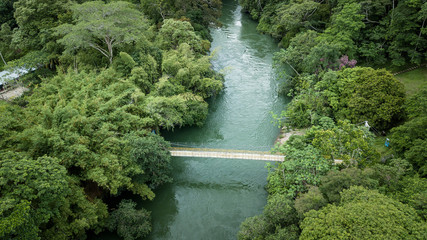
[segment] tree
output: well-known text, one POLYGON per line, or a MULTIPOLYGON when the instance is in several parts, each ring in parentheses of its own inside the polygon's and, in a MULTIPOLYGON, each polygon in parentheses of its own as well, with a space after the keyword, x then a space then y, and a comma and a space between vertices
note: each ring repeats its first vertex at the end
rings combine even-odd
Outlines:
POLYGON ((296 197, 298 193, 302 193, 308 191, 308 185, 318 185, 320 182, 320 177, 328 172, 332 167, 332 162, 323 158, 318 150, 309 145, 299 149, 290 146, 285 144, 275 150, 286 156, 285 157, 285 161, 279 164, 275 167, 270 167, 269 170, 267 190, 268 190, 269 194, 275 194, 277 193, 285 195, 292 198, 296 197))
POLYGON ((27 52, 43 50, 45 52, 50 52, 54 51, 54 46, 55 38, 52 33, 53 33, 52 29, 58 26, 63 21, 62 16, 66 15, 68 0, 19 0, 14 3, 15 14, 14 15, 18 27, 14 33, 13 42, 18 46, 21 51, 27 52))
POLYGON ((406 176, 401 179, 394 185, 396 186, 394 190, 387 195, 405 204, 409 205, 415 209, 420 217, 425 221, 427 220, 427 178, 422 178, 417 175, 413 176, 406 176))
MULTIPOLYGON (((281 116, 284 120, 283 123, 284 125, 298 128, 306 128, 316 123, 323 117, 328 117, 333 115, 332 109, 328 104, 328 100, 323 93, 316 90, 310 87, 307 88, 295 97, 287 107, 286 111, 282 112, 281 116)), ((308 79, 303 77, 302 80, 303 80, 302 84, 309 84, 311 81, 303 81, 308 79)))
POLYGON ((0 215, 2 220, 0 222, 0 238, 14 238, 18 236, 28 239, 40 239, 40 233, 42 229, 42 225, 47 223, 60 215, 60 210, 66 203, 66 198, 70 191, 66 174, 66 169, 60 165, 58 159, 44 156, 34 160, 22 154, 10 152, 0 152, 0 197, 1 201, 0 208, 0 215))
POLYGON ((300 73, 304 67, 304 60, 306 56, 310 54, 313 47, 317 45, 315 40, 319 34, 313 30, 309 30, 304 32, 299 33, 294 37, 290 41, 288 48, 282 49, 277 53, 276 53, 274 58, 275 64, 289 64, 293 69, 296 74, 300 74, 300 73))
POLYGON ((282 227, 291 225, 297 222, 297 214, 295 209, 293 205, 293 200, 281 194, 274 194, 268 198, 267 204, 264 208, 263 213, 267 222, 269 222, 273 226, 282 226, 282 227))
POLYGON ((160 48, 165 50, 170 49, 176 49, 183 43, 188 44, 193 52, 201 54, 209 50, 210 46, 209 42, 200 38, 194 31, 194 29, 190 23, 186 21, 182 21, 170 19, 166 19, 161 28, 157 37, 157 41, 160 48))
POLYGON ((330 72, 324 75, 321 81, 316 84, 316 88, 323 91, 329 102, 334 112, 335 118, 342 120, 347 119, 356 124, 361 122, 368 121, 370 125, 378 129, 383 130, 388 129, 397 124, 402 117, 404 98, 405 96, 403 84, 396 80, 391 73, 383 69, 375 70, 368 67, 356 67, 354 68, 347 68, 338 72, 330 72))
POLYGON ((300 239, 385 239, 425 239, 427 230, 427 224, 419 218, 414 209, 395 200, 389 198, 373 190, 367 190, 362 187, 352 187, 342 192, 341 197, 341 201, 339 205, 330 205, 318 211, 313 210, 307 213, 305 218, 301 224, 302 231, 300 239))
POLYGON ((338 121, 337 125, 330 129, 321 129, 316 126, 312 127, 307 133, 307 137, 313 139, 312 143, 314 147, 321 151, 322 155, 330 157, 332 160, 337 159, 344 160, 344 163, 348 165, 358 165, 359 167, 363 167, 374 164, 375 162, 379 160, 379 154, 373 144, 374 137, 372 133, 370 133, 366 127, 356 126, 347 121, 338 121))
POLYGON ((375 172, 371 169, 367 169, 361 170, 357 168, 347 168, 340 171, 335 170, 331 171, 326 175, 321 178, 321 184, 319 189, 325 197, 328 203, 336 203, 340 202, 341 195, 340 194, 343 190, 348 189, 353 186, 362 186, 369 189, 375 189, 379 186, 378 180, 373 179, 375 172))
POLYGON ((141 5, 144 13, 157 23, 170 19, 178 19, 191 22, 191 23, 198 35, 205 39, 210 39, 211 38, 208 27, 212 25, 219 25, 218 19, 221 13, 222 1, 216 0, 211 0, 207 1, 201 0, 141 0, 141 5))
POLYGON ((251 217, 250 217, 246 219, 241 223, 237 238, 240 240, 263 240, 270 230, 271 227, 267 222, 264 216, 260 215, 257 216, 251 217))
POLYGON ((179 45, 177 50, 170 50, 164 54, 162 65, 163 74, 168 76, 168 81, 174 85, 174 88, 179 89, 182 85, 188 92, 188 90, 204 98, 207 98, 218 94, 223 89, 223 79, 219 74, 212 70, 210 62, 211 57, 207 56, 196 57, 196 55, 190 45, 186 43, 183 43, 179 45))
POLYGON ((409 161, 413 166, 416 171, 418 171, 421 176, 427 176, 427 165, 425 161, 427 154, 425 150, 425 146, 427 139, 427 133, 424 131, 420 131, 420 129, 426 129, 427 125, 427 118, 426 109, 427 100, 426 95, 427 89, 424 85, 420 91, 408 99, 405 105, 408 117, 408 121, 401 125, 392 129, 390 140, 393 151, 399 156, 409 161))
POLYGON ((357 50, 356 45, 354 41, 358 38, 360 30, 366 26, 362 21, 364 16, 361 12, 361 3, 346 3, 339 9, 335 9, 338 11, 331 16, 331 25, 325 30, 324 34, 319 36, 319 41, 332 43, 336 45, 338 50, 342 54, 347 54, 352 57, 355 57, 356 51, 357 50))
POLYGON ((144 209, 135 210, 136 203, 131 200, 122 200, 119 205, 119 208, 113 211, 110 216, 108 220, 108 227, 110 231, 116 230, 118 235, 125 240, 133 240, 138 238, 145 237, 151 230, 150 216, 150 212, 144 209))
POLYGON ((285 235, 289 239, 298 239, 299 231, 298 227, 296 226, 297 222, 297 215, 293 205, 293 201, 284 195, 280 194, 275 194, 270 196, 262 214, 257 216, 248 218, 241 224, 238 236, 238 240, 253 239, 267 239, 271 240, 276 239, 282 239, 285 235))
POLYGON ((72 7, 73 14, 73 18, 76 24, 74 25, 68 24, 64 24, 56 28, 56 34, 63 36, 58 42, 64 45, 67 52, 71 52, 77 49, 82 49, 93 48, 99 52, 108 59, 111 65, 114 55, 114 48, 120 45, 132 43, 143 37, 143 33, 147 28, 147 24, 145 19, 141 13, 133 7, 131 3, 120 1, 114 1, 107 4, 101 1, 91 1, 81 4, 77 4, 72 7))
POLYGON ((16 22, 13 15, 14 15, 13 3, 17 1, 18 0, 4 0, 0 2, 0 25, 5 24, 5 23, 12 27, 12 28, 16 27, 16 22))
POLYGON ((403 65, 408 61, 419 64, 425 59, 425 53, 427 44, 425 26, 426 26, 425 1, 414 1, 408 0, 406 1, 399 1, 396 6, 389 14, 389 23, 385 37, 390 41, 388 51, 393 64, 399 66, 403 65))
POLYGON ((318 210, 327 205, 327 201, 323 196, 318 187, 310 187, 308 191, 308 192, 302 194, 298 196, 295 200, 295 208, 297 212, 300 219, 304 219, 304 213, 305 213, 311 210, 318 210))
POLYGON ((144 173, 134 177, 135 181, 142 184, 147 183, 153 188, 157 187, 164 184, 172 181, 170 174, 171 170, 170 161, 169 144, 160 136, 151 134, 145 137, 142 133, 135 132, 128 136, 128 139, 131 146, 130 155, 131 160, 140 166, 144 173))
POLYGON ((5 23, 1 25, 0 32, 0 64, 3 65, 7 65, 7 61, 12 59, 13 55, 13 50, 11 46, 12 36, 12 31, 10 27, 7 23, 5 23))

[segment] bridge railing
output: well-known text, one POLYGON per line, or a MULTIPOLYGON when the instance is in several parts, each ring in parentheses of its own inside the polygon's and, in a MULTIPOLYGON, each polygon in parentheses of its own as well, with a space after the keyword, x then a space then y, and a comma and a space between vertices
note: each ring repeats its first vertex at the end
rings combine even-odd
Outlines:
POLYGON ((273 155, 279 155, 281 154, 273 153, 272 153, 268 151, 260 151, 246 150, 228 149, 223 149, 205 148, 195 148, 177 147, 172 147, 169 149, 177 151, 191 151, 210 152, 220 152, 239 153, 254 154, 273 155))
MULTIPOLYGON (((223 150, 223 148, 220 148, 212 147, 212 145, 202 144, 204 143, 199 143, 193 142, 195 143, 189 142, 170 142, 170 144, 172 148, 191 149, 206 149, 223 150)), ((231 150, 239 152, 240 151, 248 151, 264 153, 270 153, 271 148, 272 150, 272 145, 260 146, 255 146, 247 145, 237 146, 233 145, 231 150)))

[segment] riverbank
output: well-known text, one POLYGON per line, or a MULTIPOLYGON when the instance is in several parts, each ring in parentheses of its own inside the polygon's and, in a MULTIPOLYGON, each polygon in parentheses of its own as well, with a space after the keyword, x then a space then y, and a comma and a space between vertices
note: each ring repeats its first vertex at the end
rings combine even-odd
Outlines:
POLYGON ((294 135, 298 135, 300 136, 305 134, 306 130, 307 129, 289 129, 285 127, 284 127, 282 128, 281 128, 280 132, 277 138, 276 137, 275 145, 279 143, 281 145, 285 143, 289 140, 290 137, 294 135))

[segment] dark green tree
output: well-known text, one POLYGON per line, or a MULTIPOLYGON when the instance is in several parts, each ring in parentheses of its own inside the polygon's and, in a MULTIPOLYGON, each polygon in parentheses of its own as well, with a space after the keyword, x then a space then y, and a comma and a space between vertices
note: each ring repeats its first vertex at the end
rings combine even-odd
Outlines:
POLYGON ((323 91, 329 102, 333 110, 336 119, 347 119, 356 124, 361 122, 368 121, 370 125, 380 130, 389 129, 397 124, 402 118, 405 95, 403 84, 396 80, 392 74, 384 69, 376 70, 364 67, 357 67, 355 68, 347 68, 342 71, 325 74, 320 82, 315 87, 323 91))
POLYGON ((414 209, 411 207, 389 198, 373 190, 367 190, 362 187, 352 187, 341 192, 341 201, 339 205, 330 205, 318 211, 311 211, 305 214, 305 218, 301 224, 302 231, 300 239, 320 239, 324 238, 333 239, 349 239, 353 238, 360 239, 425 239, 427 230, 427 224, 419 218, 414 209))
POLYGON ((151 223, 150 212, 144 209, 136 210, 136 203, 131 200, 122 200, 119 205, 118 209, 114 210, 111 214, 108 220, 108 227, 110 231, 117 231, 117 234, 125 240, 133 240, 138 238, 145 237, 151 230, 151 223))
POLYGON ((0 238, 5 239, 39 239, 44 225, 53 219, 59 217, 61 209, 66 203, 67 195, 71 193, 65 168, 59 164, 59 159, 44 156, 34 160, 22 154, 11 152, 0 152, 0 199, 2 204, 0 204, 0 215, 2 220, 0 222, 0 238))

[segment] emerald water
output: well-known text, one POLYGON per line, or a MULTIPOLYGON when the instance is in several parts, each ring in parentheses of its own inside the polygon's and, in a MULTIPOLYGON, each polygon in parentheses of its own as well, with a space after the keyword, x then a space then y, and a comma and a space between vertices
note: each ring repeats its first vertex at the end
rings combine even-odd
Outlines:
MULTIPOLYGON (((186 146, 231 149, 270 150, 278 134, 279 129, 272 124, 271 112, 279 113, 284 105, 284 100, 277 95, 277 83, 272 64, 272 57, 274 52, 278 51, 277 43, 271 38, 256 31, 256 23, 245 14, 243 14, 237 0, 223 1, 222 27, 210 30, 213 37, 212 50, 216 52, 215 57, 212 61, 214 69, 225 73, 225 89, 221 94, 209 100, 210 107, 207 121, 203 127, 184 128, 162 134, 169 141, 186 146)), ((173 157, 172 161, 174 182, 155 191, 157 197, 151 202, 144 202, 144 206, 152 212, 153 230, 148 239, 236 239, 240 223, 247 217, 261 213, 266 201, 267 194, 264 188, 266 184, 267 170, 263 161, 236 160, 204 158, 189 158, 173 157)))

